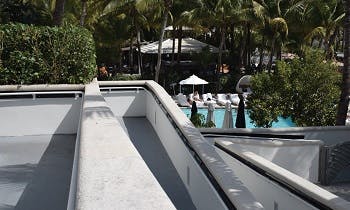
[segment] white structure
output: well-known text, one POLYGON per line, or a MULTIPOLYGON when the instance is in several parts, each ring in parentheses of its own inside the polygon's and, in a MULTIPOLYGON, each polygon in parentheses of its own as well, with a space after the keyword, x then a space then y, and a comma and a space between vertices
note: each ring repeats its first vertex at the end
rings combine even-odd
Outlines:
POLYGON ((181 93, 181 85, 192 85, 193 89, 192 93, 193 92, 194 94, 194 85, 203 85, 202 88, 202 94, 204 91, 204 85, 207 84, 208 84, 208 82, 204 80, 193 74, 194 75, 192 75, 188 78, 184 80, 181 80, 179 83, 180 87, 179 88, 181 93))
MULTIPOLYGON (((271 159, 255 145, 250 146, 253 152, 247 151, 242 145, 242 139, 235 141, 219 140, 212 142, 203 136, 193 125, 173 101, 163 88, 153 81, 108 81, 99 83, 95 82, 85 86, 0 86, 0 124, 0 201, 0 208, 63 209, 232 209, 350 209, 350 204, 341 198, 322 189, 298 175, 287 170, 276 164, 292 164, 283 157, 281 162, 271 159), (32 177, 25 182, 17 177, 27 177, 29 171, 32 177), (240 150, 229 145, 240 143, 240 150), (11 176, 14 171, 17 176, 11 176)), ((305 148, 316 153, 315 149, 305 148)))
MULTIPOLYGON (((192 38, 183 38, 181 41, 181 53, 196 53, 201 52, 204 47, 209 47, 210 52, 214 53, 218 53, 219 49, 211 45, 204 43, 192 38)), ((158 46, 159 42, 157 41, 155 42, 141 46, 141 52, 145 54, 157 54, 158 52, 158 46)), ((162 53, 164 54, 168 54, 172 53, 173 41, 172 39, 165 39, 162 43, 162 53)), ((178 39, 175 39, 175 46, 174 53, 178 53, 177 50, 178 50, 177 45, 178 47, 178 39)))

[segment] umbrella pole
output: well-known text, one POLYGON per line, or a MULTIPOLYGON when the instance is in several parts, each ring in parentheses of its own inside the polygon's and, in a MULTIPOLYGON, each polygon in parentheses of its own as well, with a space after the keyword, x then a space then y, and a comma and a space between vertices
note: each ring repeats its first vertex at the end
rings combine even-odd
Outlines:
POLYGON ((194 83, 193 85, 193 95, 194 93, 194 83))
POLYGON ((181 93, 181 83, 179 86, 179 93, 181 93))
POLYGON ((204 94, 204 83, 202 86, 202 94, 204 94))

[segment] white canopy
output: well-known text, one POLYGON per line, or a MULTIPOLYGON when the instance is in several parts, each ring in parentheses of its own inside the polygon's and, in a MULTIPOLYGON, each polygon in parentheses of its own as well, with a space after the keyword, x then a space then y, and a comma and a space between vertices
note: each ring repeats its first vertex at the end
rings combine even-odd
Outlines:
MULTIPOLYGON (((193 28, 186 26, 182 26, 182 30, 185 31, 192 31, 193 29, 193 28)), ((173 30, 173 26, 167 26, 165 29, 165 31, 172 31, 173 30)))
MULTIPOLYGON (((204 86, 204 84, 208 84, 208 82, 200 78, 193 74, 193 75, 186 79, 179 82, 180 86, 180 93, 181 91, 181 85, 193 85, 193 93, 194 91, 194 85, 202 85, 204 86)), ((202 93, 204 92, 204 88, 203 86, 202 89, 202 93)))
POLYGON ((193 75, 186 79, 179 82, 180 85, 197 85, 208 84, 208 82, 200 78, 193 74, 193 75))
MULTIPOLYGON (((218 53, 219 49, 211 45, 204 43, 192 38, 183 38, 181 42, 181 53, 189 53, 194 52, 196 53, 201 52, 204 47, 209 46, 210 52, 214 53, 218 53)), ((158 41, 145 45, 141 46, 141 52, 145 54, 157 54, 158 52, 158 41)), ((165 39, 162 43, 162 53, 164 54, 168 54, 172 53, 173 40, 171 39, 165 39)), ((178 39, 175 39, 175 46, 174 53, 177 53, 178 47, 178 39)))

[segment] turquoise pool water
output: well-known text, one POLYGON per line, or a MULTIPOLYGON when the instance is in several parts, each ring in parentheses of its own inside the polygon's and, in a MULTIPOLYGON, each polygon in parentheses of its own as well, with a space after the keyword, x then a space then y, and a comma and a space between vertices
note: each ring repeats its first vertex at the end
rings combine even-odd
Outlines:
MULTIPOLYGON (((278 128, 295 127, 295 125, 291 120, 290 118, 285 118, 279 117, 278 120, 278 122, 274 122, 272 125, 273 128, 278 128)), ((217 128, 221 128, 222 126, 224 117, 225 109, 215 109, 214 116, 215 114, 215 123, 217 128)), ((247 112, 247 110, 245 110, 245 114, 246 126, 248 128, 256 128, 256 126, 249 121, 251 121, 247 112)), ((190 108, 181 108, 184 113, 190 118, 191 112, 190 108)), ((207 117, 207 109, 203 108, 198 108, 198 113, 200 113, 207 117)), ((232 111, 233 119, 233 124, 235 125, 236 118, 237 114, 237 110, 233 109, 232 111)))

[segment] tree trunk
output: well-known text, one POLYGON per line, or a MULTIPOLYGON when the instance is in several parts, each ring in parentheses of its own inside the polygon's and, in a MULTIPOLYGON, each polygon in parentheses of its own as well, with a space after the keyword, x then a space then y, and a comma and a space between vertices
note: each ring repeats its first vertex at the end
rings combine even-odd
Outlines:
POLYGON ((273 57, 275 53, 275 38, 272 39, 271 47, 271 51, 268 65, 268 72, 271 73, 272 64, 273 62, 273 57))
POLYGON ((182 26, 179 27, 178 36, 178 48, 177 59, 177 63, 180 63, 181 59, 182 44, 182 40, 183 32, 182 26))
POLYGON ((173 67, 175 60, 175 50, 176 34, 176 29, 174 25, 173 24, 173 29, 172 34, 173 38, 172 43, 172 53, 171 66, 173 67))
POLYGON ((244 66, 245 61, 244 60, 244 51, 246 42, 244 40, 244 33, 243 33, 241 38, 240 39, 240 44, 241 42, 240 47, 240 52, 239 56, 240 62, 239 60, 240 66, 239 65, 240 69, 243 65, 244 66))
POLYGON ((262 71, 263 67, 264 50, 265 41, 265 37, 263 34, 262 41, 262 46, 261 46, 259 54, 260 54, 259 61, 259 71, 262 71))
POLYGON ((133 58, 133 33, 131 29, 130 39, 129 54, 129 69, 133 69, 133 63, 134 65, 133 58))
POLYGON ((80 21, 80 26, 84 26, 85 21, 87 14, 87 0, 81 0, 82 7, 82 11, 80 21))
POLYGON ((250 72, 251 70, 251 26, 249 22, 247 25, 247 38, 246 42, 247 40, 246 47, 246 68, 247 72, 252 73, 250 72))
POLYGON ((163 41, 165 28, 167 24, 168 15, 168 11, 170 10, 165 10, 163 16, 163 21, 160 35, 158 47, 158 54, 157 63, 155 71, 155 80, 158 84, 159 78, 161 64, 162 48, 162 43, 163 41))
POLYGON ((220 43, 219 48, 218 63, 217 72, 221 72, 222 59, 223 45, 224 47, 225 37, 225 29, 227 28, 223 27, 222 30, 220 43))
POLYGON ((337 116, 336 121, 336 125, 345 125, 348 109, 349 104, 350 84, 350 0, 344 0, 345 15, 344 22, 344 63, 343 74, 342 87, 341 94, 338 106, 337 116))
POLYGON ((55 9, 53 15, 53 25, 56 26, 61 26, 63 21, 64 11, 65 0, 56 0, 55 9))
POLYGON ((140 29, 137 23, 134 25, 136 25, 137 39, 138 56, 138 74, 141 75, 142 69, 142 60, 141 45, 141 34, 140 29))
POLYGON ((326 58, 329 59, 333 59, 334 57, 334 49, 333 47, 339 30, 339 26, 337 26, 334 31, 332 35, 330 37, 327 45, 326 52, 326 58))

